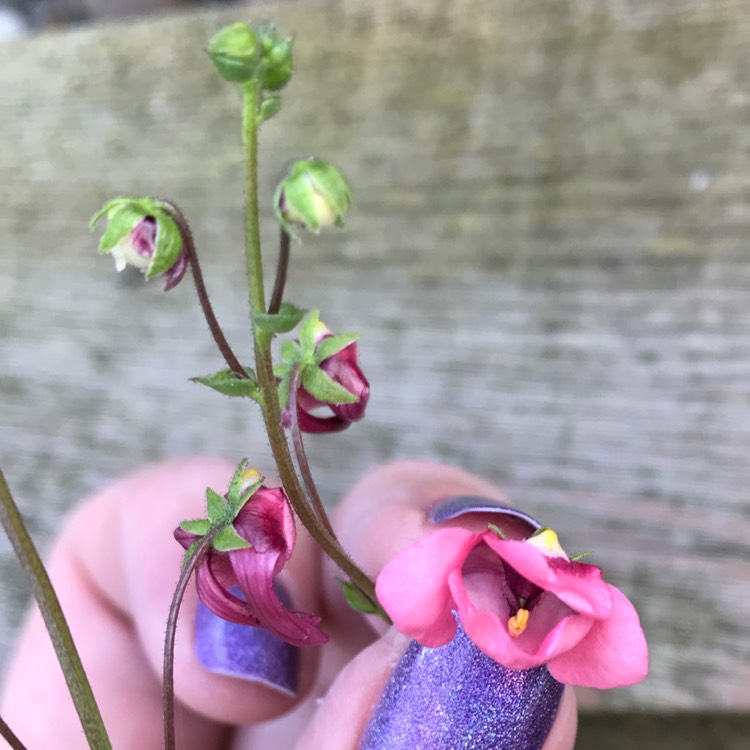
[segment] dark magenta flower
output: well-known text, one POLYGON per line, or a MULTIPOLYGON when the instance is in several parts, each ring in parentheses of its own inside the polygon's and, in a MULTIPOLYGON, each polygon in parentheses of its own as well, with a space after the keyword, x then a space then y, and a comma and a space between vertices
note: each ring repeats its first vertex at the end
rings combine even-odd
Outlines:
MULTIPOLYGON (((328 636, 318 627, 321 617, 288 609, 279 598, 274 588, 274 580, 291 557, 296 541, 296 529, 293 515, 284 491, 281 487, 272 488, 261 484, 239 510, 231 526, 243 547, 222 552, 212 545, 196 570, 196 584, 199 597, 206 607, 220 617, 235 623, 263 627, 280 638, 294 645, 318 645, 328 642, 328 636), (230 590, 239 586, 246 600, 233 595, 230 590)), ((210 528, 210 521, 187 521, 175 530, 175 537, 186 550, 210 528)), ((242 473, 243 487, 248 487, 260 480, 260 475, 253 470, 242 473)))
POLYGON ((457 527, 439 530, 398 554, 382 570, 376 584, 377 597, 400 631, 430 648, 447 644, 456 633, 456 611, 463 629, 480 650, 509 669, 528 669, 546 664, 551 674, 562 683, 600 688, 624 686, 644 680, 648 670, 648 654, 644 635, 634 607, 620 590, 605 582, 598 567, 569 559, 560 546, 555 532, 548 528, 525 540, 502 539, 494 530, 477 533, 457 527))
MULTIPOLYGON (((346 429, 350 424, 363 418, 369 398, 370 390, 369 383, 359 365, 357 342, 353 341, 349 344, 321 360, 318 366, 328 378, 342 388, 353 398, 347 402, 324 401, 309 392, 317 384, 303 373, 302 384, 298 389, 297 400, 299 427, 302 431, 310 433, 320 433, 335 432, 346 429), (320 413, 328 410, 328 414, 320 413)), ((323 351, 321 345, 327 340, 336 338, 322 322, 318 322, 315 331, 315 341, 316 351, 323 351)))

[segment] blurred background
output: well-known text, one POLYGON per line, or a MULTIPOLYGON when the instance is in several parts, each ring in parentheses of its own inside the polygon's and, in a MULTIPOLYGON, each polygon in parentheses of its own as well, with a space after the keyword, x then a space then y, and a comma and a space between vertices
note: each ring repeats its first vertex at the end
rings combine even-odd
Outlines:
MULTIPOLYGON (((0 461, 37 541, 46 546, 70 506, 117 476, 152 460, 208 452, 269 466, 269 452, 252 405, 225 399, 186 380, 222 368, 188 281, 166 296, 138 275, 114 274, 111 259, 98 257, 87 219, 107 199, 119 193, 166 195, 180 205, 192 223, 216 311, 236 349, 251 354, 244 306, 238 95, 214 73, 203 50, 210 35, 227 20, 276 18, 283 30, 296 31, 297 74, 284 93, 283 109, 262 134, 261 181, 267 263, 274 263, 276 230, 269 208, 272 191, 290 158, 314 154, 340 165, 354 187, 356 209, 345 229, 295 247, 288 294, 300 306, 319 306, 329 328, 362 333, 361 360, 373 387, 367 419, 346 433, 312 440, 309 451, 326 499, 333 503, 369 467, 396 458, 421 457, 456 463, 502 484, 513 502, 556 529, 568 550, 595 550, 592 560, 637 603, 652 650, 652 675, 636 688, 586 696, 587 705, 606 711, 651 713, 645 727, 600 713, 584 722, 582 739, 602 721, 609 734, 587 747, 662 747, 739 748, 746 741, 750 686, 750 241, 750 56, 750 2, 443 0, 289 0, 230 7, 37 0, 3 7, 0 20, 0 205, 0 461)), ((5 659, 27 598, 15 562, 4 540, 0 545, 0 661, 5 659)))

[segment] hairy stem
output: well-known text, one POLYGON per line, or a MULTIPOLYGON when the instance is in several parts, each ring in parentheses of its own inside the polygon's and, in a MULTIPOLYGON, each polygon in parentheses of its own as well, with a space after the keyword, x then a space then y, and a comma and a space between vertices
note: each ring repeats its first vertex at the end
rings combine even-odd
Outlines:
POLYGON ((299 383, 298 375, 299 371, 296 366, 291 377, 289 401, 289 409, 291 417, 291 430, 297 463, 313 507, 317 514, 319 520, 331 536, 335 538, 335 534, 317 489, 307 458, 301 431, 299 425, 297 399, 297 391, 299 383))
POLYGON ((11 494, 3 474, 0 469, 0 519, 21 566, 29 578, 34 595, 60 664, 73 702, 91 750, 111 750, 111 744, 92 690, 56 594, 40 557, 29 535, 19 510, 11 494))
POLYGON ((279 254, 276 277, 271 299, 268 310, 269 314, 274 314, 278 313, 282 302, 289 264, 291 237, 284 228, 280 226, 279 254))
POLYGON ((197 566, 209 549, 216 535, 221 530, 218 526, 201 538, 185 561, 171 602, 165 637, 163 656, 163 700, 164 746, 165 750, 175 750, 174 674, 174 650, 178 617, 183 598, 191 577, 197 566))
POLYGON ((225 337, 214 311, 208 295, 198 257, 197 251, 191 229, 183 214, 176 205, 170 201, 162 201, 169 207, 171 216, 179 229, 188 258, 199 301, 207 323, 219 350, 229 367, 238 377, 246 379, 248 376, 225 337))
POLYGON ((28 750, 25 746, 10 728, 6 722, 0 716, 0 735, 7 743, 12 750, 28 750))
MULTIPOLYGON (((300 521, 327 555, 372 602, 377 603, 373 581, 351 559, 334 536, 322 524, 309 504, 296 472, 281 423, 281 412, 273 369, 271 353, 271 337, 264 332, 254 329, 256 373, 262 396, 262 409, 268 437, 281 482, 300 521)), ((265 312, 265 302, 259 228, 257 177, 258 115, 259 86, 257 82, 250 82, 243 87, 243 142, 245 153, 245 214, 246 250, 251 317, 260 312, 265 312)))

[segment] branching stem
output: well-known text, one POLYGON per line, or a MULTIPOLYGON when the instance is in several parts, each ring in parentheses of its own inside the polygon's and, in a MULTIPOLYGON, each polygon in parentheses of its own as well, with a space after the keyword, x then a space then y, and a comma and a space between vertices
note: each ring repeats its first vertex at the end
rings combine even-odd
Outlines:
POLYGON ((280 226, 279 253, 277 269, 274 287, 268 311, 271 315, 278 313, 282 302, 287 275, 289 262, 291 238, 287 231, 280 226))

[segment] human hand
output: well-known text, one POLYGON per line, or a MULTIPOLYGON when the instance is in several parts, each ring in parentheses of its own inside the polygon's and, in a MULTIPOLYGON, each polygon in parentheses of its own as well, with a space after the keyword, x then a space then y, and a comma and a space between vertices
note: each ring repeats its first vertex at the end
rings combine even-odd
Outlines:
MULTIPOLYGON (((463 637, 438 650, 424 649, 377 620, 359 615, 346 605, 335 579, 336 571, 306 534, 301 531, 294 556, 278 578, 295 608, 324 615, 323 627, 332 639, 324 648, 301 648, 263 639, 264 631, 223 623, 202 608, 191 585, 183 603, 175 653, 177 747, 181 750, 356 750, 487 748, 522 750, 572 750, 576 731, 576 704, 572 688, 560 690, 544 669, 514 673, 492 662, 463 637)), ((48 565, 115 749, 156 750, 162 746, 161 667, 165 620, 179 571, 182 550, 172 539, 173 530, 183 518, 202 515, 206 486, 225 487, 235 468, 220 460, 190 459, 153 466, 112 485, 82 505, 65 526, 48 565)), ((381 468, 367 475, 342 503, 332 518, 342 544, 372 577, 396 552, 438 527, 429 518, 430 510, 445 498, 466 494, 504 500, 497 488, 460 470, 426 462, 404 462, 381 468)), ((28 618, 6 679, 0 714, 30 749, 87 747, 42 620, 35 609, 28 618)), ((508 520, 488 512, 471 512, 444 523, 479 529, 508 520)))

